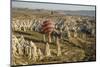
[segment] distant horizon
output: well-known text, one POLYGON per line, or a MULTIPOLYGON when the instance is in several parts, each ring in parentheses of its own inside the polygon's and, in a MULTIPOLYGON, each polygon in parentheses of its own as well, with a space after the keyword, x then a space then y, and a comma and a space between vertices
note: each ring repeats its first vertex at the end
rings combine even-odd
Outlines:
MULTIPOLYGON (((94 10, 59 10, 60 11, 96 11, 94 10)), ((16 7, 12 7, 13 10, 13 8, 17 9, 15 8, 20 9, 28 9, 33 10, 37 10, 39 9, 37 8, 36 9, 26 8, 16 7)), ((40 9, 38 10, 48 10, 53 11, 57 11, 57 10, 53 10, 47 9, 40 9)))
POLYGON ((55 10, 53 11, 57 10, 70 11, 95 11, 95 6, 91 6, 81 5, 74 5, 68 4, 64 5, 66 4, 62 5, 64 4, 60 4, 46 3, 33 2, 29 2, 25 1, 27 2, 21 1, 12 1, 12 8, 22 8, 33 9, 37 9, 50 10, 55 10))

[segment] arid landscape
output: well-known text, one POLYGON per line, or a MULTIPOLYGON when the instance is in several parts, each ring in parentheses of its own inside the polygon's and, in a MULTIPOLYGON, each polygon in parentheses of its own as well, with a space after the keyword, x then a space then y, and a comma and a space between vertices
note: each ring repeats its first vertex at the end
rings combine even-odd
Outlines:
MULTIPOLYGON (((80 11, 75 11, 75 14, 73 10, 71 15, 71 11, 64 11, 60 10, 56 11, 41 9, 37 9, 19 8, 12 8, 11 15, 12 22, 11 23, 11 29, 12 29, 11 33, 12 33, 11 37, 12 39, 11 56, 12 62, 11 60, 12 65, 21 65, 42 64, 59 63, 76 62, 80 62, 95 61, 96 59, 96 24, 95 15, 81 14, 77 14, 78 12, 83 13, 80 11), (48 25, 46 27, 46 21, 48 25)), ((87 12, 92 14, 93 11, 89 11, 87 12)), ((84 13, 87 11, 83 11, 84 13)))

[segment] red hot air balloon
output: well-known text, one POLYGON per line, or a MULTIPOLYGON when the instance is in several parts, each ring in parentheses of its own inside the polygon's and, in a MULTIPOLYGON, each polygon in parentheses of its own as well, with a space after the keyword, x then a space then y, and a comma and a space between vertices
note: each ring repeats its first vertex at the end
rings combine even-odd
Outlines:
POLYGON ((54 22, 50 20, 47 20, 43 22, 42 28, 42 32, 46 34, 48 34, 48 41, 51 42, 51 34, 54 29, 55 25, 54 27, 54 22))

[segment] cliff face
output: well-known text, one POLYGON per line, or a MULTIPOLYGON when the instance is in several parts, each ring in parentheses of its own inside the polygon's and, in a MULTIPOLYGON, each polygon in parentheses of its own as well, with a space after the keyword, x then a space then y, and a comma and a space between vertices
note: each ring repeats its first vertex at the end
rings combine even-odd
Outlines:
POLYGON ((95 16, 87 16, 87 13, 85 16, 81 15, 79 15, 83 13, 80 12, 74 13, 70 11, 68 13, 64 11, 54 11, 44 10, 36 9, 38 10, 24 9, 12 9, 12 23, 11 21, 12 29, 12 46, 13 44, 12 51, 12 65, 19 65, 36 64, 54 63, 70 62, 87 61, 95 61, 96 59, 96 33, 96 25, 95 16), (49 19, 53 21, 55 25, 55 29, 54 30, 51 34, 52 43, 47 43, 48 41, 47 35, 45 33, 45 37, 41 30, 43 22, 44 21, 46 20, 49 19), (57 38, 58 37, 59 39, 59 43, 57 44, 56 45, 57 38), (58 52, 58 50, 59 50, 60 54, 60 56, 57 56, 58 52), (57 49, 59 44, 61 44, 60 45, 59 49, 58 49, 57 49), (43 39, 44 37, 45 41, 43 39))

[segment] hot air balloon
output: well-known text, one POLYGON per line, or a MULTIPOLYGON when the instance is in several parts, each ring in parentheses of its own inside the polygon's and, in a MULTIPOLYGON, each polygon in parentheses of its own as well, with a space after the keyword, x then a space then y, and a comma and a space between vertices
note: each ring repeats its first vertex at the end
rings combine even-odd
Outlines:
POLYGON ((45 22, 44 20, 42 27, 42 31, 43 33, 48 35, 48 41, 50 44, 51 40, 51 33, 53 32, 55 25, 54 27, 54 22, 50 20, 46 20, 45 22))

